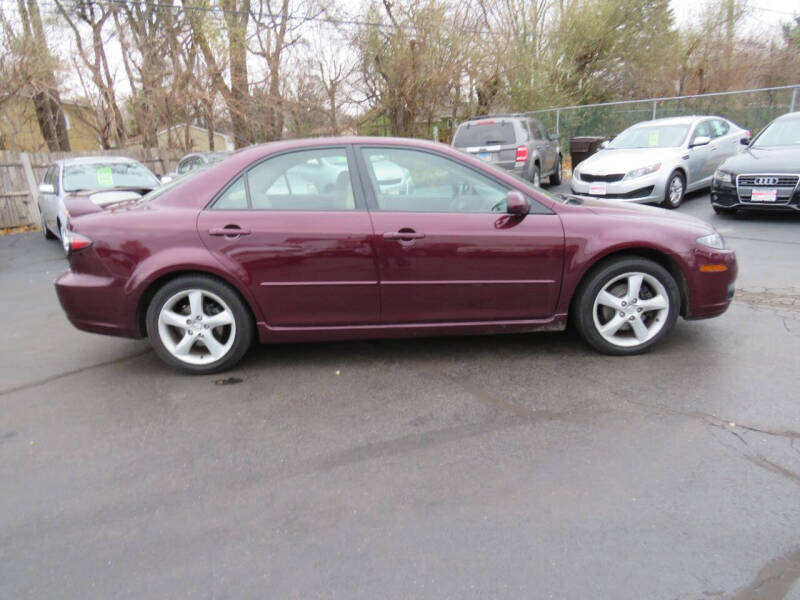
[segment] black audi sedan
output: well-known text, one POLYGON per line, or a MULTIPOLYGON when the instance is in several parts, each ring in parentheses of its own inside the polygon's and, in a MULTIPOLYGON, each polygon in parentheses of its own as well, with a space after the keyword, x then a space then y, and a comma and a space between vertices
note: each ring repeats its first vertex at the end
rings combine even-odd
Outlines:
POLYGON ((713 208, 717 214, 732 214, 740 210, 800 211, 800 190, 798 184, 800 177, 800 112, 792 112, 775 119, 750 142, 746 150, 724 161, 716 171, 713 178, 710 197, 713 208))

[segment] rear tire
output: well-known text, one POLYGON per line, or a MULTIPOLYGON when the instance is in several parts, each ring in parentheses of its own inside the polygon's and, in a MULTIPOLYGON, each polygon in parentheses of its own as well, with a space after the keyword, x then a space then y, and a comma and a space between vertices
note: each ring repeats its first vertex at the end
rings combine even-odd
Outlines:
POLYGON ((549 185, 554 186, 560 185, 562 181, 562 158, 559 154, 555 172, 549 176, 549 185))
POLYGON ((577 291, 573 307, 573 320, 582 337, 594 348, 603 353, 613 355, 633 355, 646 352, 665 338, 674 325, 680 310, 680 294, 678 286, 671 274, 659 264, 647 259, 635 257, 613 259, 599 265, 589 273, 577 291))
POLYGON ((166 284, 156 292, 148 306, 146 316, 146 328, 152 347, 160 359, 177 370, 193 374, 211 374, 231 368, 240 361, 252 344, 254 337, 254 323, 248 307, 231 286, 215 278, 204 275, 190 275, 176 278, 166 284))

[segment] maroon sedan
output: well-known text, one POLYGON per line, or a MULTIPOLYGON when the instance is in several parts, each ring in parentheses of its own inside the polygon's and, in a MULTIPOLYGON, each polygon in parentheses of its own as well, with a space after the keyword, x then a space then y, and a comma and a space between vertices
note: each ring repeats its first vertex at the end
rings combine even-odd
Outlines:
POLYGON ((242 150, 222 162, 133 201, 102 208, 79 197, 69 202, 69 269, 55 282, 59 298, 72 324, 86 331, 129 337, 148 336, 157 354, 167 363, 190 373, 209 373, 229 368, 242 358, 256 336, 263 343, 385 337, 563 330, 569 317, 587 342, 600 351, 620 355, 641 353, 664 339, 679 315, 689 320, 721 315, 730 304, 737 270, 735 257, 712 227, 699 220, 651 207, 550 195, 511 175, 442 145, 405 139, 339 138, 279 142, 242 150))

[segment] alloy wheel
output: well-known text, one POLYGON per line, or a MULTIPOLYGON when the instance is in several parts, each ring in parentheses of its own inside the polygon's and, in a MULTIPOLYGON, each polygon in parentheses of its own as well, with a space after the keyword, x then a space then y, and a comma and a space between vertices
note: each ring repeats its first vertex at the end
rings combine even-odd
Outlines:
POLYGON ((596 330, 604 340, 616 346, 630 348, 646 343, 659 333, 667 321, 670 305, 669 295, 663 284, 655 276, 641 272, 628 272, 614 277, 601 288, 594 301, 593 308, 593 319, 596 330))
POLYGON ((671 205, 677 207, 681 202, 683 197, 684 189, 683 181, 680 176, 675 175, 671 180, 669 186, 669 201, 671 205))
POLYGON ((233 311, 218 295, 202 289, 188 289, 176 293, 163 304, 158 315, 158 334, 163 345, 170 354, 178 360, 189 365, 206 365, 218 361, 227 355, 234 343, 236 336, 236 326, 233 311))

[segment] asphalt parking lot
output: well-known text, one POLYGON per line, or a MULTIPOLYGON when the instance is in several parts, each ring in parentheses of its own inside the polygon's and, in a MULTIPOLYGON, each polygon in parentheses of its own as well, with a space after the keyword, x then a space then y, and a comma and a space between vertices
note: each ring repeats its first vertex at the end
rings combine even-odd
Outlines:
POLYGON ((65 320, 51 282, 67 266, 58 245, 32 233, 0 237, 0 357, 0 598, 352 598, 765 599, 800 597, 800 216, 716 216, 704 194, 691 196, 680 210, 712 222, 738 253, 740 272, 736 302, 721 319, 679 323, 667 342, 649 355, 618 359, 594 353, 573 333, 272 346, 256 348, 239 367, 219 378, 182 376, 167 369, 142 342, 79 333, 65 320))

